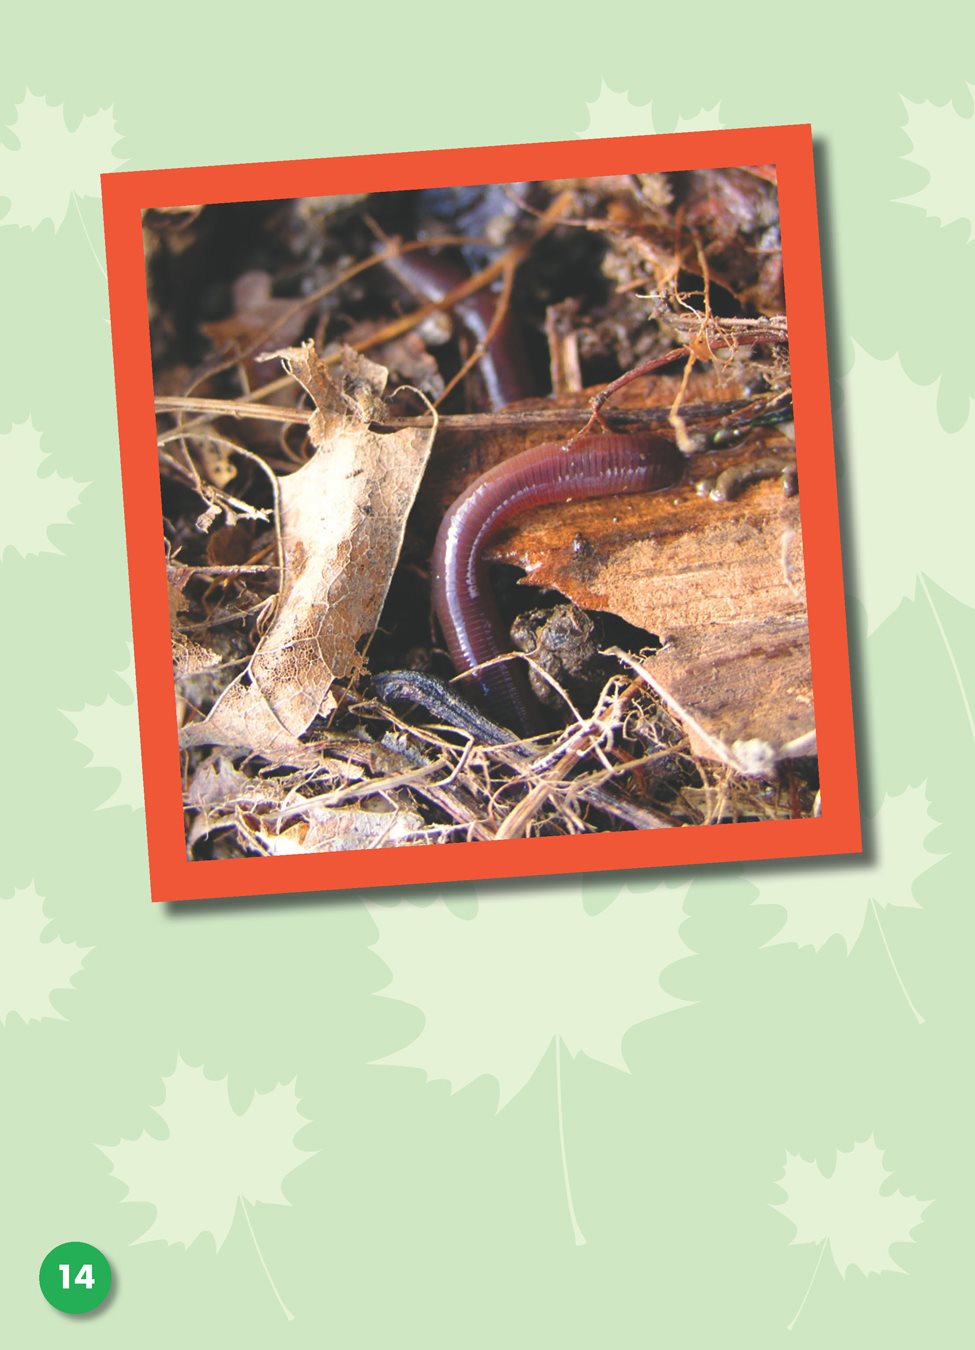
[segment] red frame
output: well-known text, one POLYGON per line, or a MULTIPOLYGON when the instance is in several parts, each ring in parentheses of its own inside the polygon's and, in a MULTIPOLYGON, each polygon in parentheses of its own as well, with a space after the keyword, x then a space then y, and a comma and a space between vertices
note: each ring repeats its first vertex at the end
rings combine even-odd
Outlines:
POLYGON ((861 841, 821 278, 811 128, 800 125, 690 133, 106 174, 102 184, 146 811, 151 889, 153 901, 352 888, 857 852, 861 841), (449 848, 415 847, 267 858, 191 861, 186 858, 165 570, 161 563, 161 504, 141 222, 143 208, 489 183, 764 164, 777 165, 795 409, 805 451, 801 497, 809 625, 823 810, 821 818, 654 831, 452 844, 449 848))

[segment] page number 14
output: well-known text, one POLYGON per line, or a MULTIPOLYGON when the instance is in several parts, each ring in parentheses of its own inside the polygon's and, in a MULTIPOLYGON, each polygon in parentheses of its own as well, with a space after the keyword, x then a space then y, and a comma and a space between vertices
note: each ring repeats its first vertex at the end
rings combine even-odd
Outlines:
POLYGON ((92 1311, 104 1303, 110 1292, 113 1278, 111 1267, 103 1252, 90 1243, 74 1241, 60 1244, 49 1251, 41 1263, 38 1276, 41 1292, 48 1303, 61 1312, 69 1314, 83 1314, 92 1311))
POLYGON ((73 1283, 77 1285, 82 1285, 89 1290, 93 1288, 95 1281, 91 1262, 81 1265, 72 1282, 71 1276, 71 1267, 67 1264, 60 1264, 59 1269, 62 1279, 62 1288, 67 1291, 73 1283))

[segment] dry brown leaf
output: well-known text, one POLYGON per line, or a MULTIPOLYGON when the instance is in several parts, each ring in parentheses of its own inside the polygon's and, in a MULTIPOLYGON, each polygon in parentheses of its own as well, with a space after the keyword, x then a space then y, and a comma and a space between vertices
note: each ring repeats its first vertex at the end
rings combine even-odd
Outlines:
POLYGON ((187 638, 177 632, 173 637, 173 651, 174 673, 177 678, 184 678, 202 673, 219 665, 221 661, 220 655, 212 650, 187 638))
POLYGON ((277 834, 260 832, 258 837, 267 852, 274 854, 318 853, 398 846, 423 843, 424 822, 417 812, 401 807, 394 809, 375 811, 356 807, 332 808, 312 802, 304 818, 277 834))
POLYGON ((300 470, 277 481, 283 576, 274 617, 248 665, 249 683, 237 682, 225 691, 205 720, 182 729, 182 746, 213 744, 244 746, 274 760, 302 749, 300 738, 318 714, 326 715, 337 706, 341 692, 337 685, 355 682, 361 670, 363 643, 373 635, 401 548, 406 521, 426 464, 433 436, 432 429, 412 428, 381 436, 368 428, 380 406, 386 371, 354 353, 346 360, 343 383, 338 385, 311 343, 279 353, 317 404, 309 427, 316 454, 300 470))
POLYGON ((299 790, 308 782, 308 776, 300 773, 279 777, 252 777, 241 771, 219 751, 198 767, 188 787, 185 804, 197 812, 187 841, 190 847, 209 834, 222 829, 233 829, 248 840, 259 853, 272 855, 337 851, 390 846, 423 842, 424 821, 416 812, 402 808, 332 807, 313 796, 303 796, 299 790))
POLYGON ((276 766, 295 765, 313 766, 319 759, 317 751, 275 720, 273 713, 256 686, 234 683, 226 690, 206 719, 183 726, 179 734, 180 748, 188 749, 214 745, 246 749, 258 754, 269 763, 276 766))
POLYGON ((244 774, 222 752, 216 752, 196 768, 189 781, 185 794, 185 806, 196 813, 186 839, 189 849, 209 832, 235 824, 238 811, 248 811, 280 802, 291 789, 293 777, 257 778, 244 774))
POLYGON ((184 593, 185 588, 193 574, 193 570, 171 561, 167 568, 169 613, 173 654, 174 672, 177 678, 193 675, 217 666, 221 659, 218 653, 188 637, 180 628, 179 615, 190 607, 184 593))

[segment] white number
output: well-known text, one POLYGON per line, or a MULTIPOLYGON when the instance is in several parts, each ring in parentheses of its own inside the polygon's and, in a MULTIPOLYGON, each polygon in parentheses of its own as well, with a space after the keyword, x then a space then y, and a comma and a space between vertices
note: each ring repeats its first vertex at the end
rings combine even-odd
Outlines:
MULTIPOLYGON (((73 1282, 77 1285, 83 1285, 89 1290, 94 1286, 93 1266, 89 1263, 81 1266, 73 1282)), ((62 1263, 59 1267, 62 1278, 62 1288, 66 1290, 70 1287, 71 1280, 70 1275, 70 1266, 62 1263)))

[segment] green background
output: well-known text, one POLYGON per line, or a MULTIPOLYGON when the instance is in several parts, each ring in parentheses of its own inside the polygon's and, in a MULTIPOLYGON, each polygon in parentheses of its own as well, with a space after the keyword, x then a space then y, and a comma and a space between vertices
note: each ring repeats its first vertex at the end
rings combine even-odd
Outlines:
POLYGON ((51 1346, 94 1335, 99 1345, 392 1346, 956 1346, 969 1319, 972 1153, 968 1074, 971 980, 973 574, 970 539, 974 43, 957 7, 929 3, 909 28, 845 4, 787 9, 619 5, 607 9, 437 6, 246 8, 90 6, 57 14, 24 5, 7 21, 0 62, 0 257, 3 277, 0 524, 5 746, 0 942, 3 1198, 0 1323, 13 1344, 51 1346), (477 886, 376 896, 149 906, 98 185, 99 171, 808 120, 815 130, 867 853, 865 859, 477 886), (39 1295, 37 1266, 55 1243, 79 1239, 100 1247, 116 1272, 111 1299, 87 1319, 59 1315, 39 1295))

